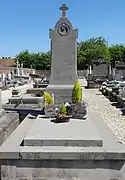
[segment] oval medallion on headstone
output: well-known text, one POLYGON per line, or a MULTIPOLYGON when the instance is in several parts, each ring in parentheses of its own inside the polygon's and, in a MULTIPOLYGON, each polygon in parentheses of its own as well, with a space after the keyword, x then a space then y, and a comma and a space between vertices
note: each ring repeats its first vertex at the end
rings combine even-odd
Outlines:
POLYGON ((70 29, 69 25, 65 24, 67 23, 63 23, 59 25, 58 30, 59 35, 64 36, 65 36, 69 33, 70 29))

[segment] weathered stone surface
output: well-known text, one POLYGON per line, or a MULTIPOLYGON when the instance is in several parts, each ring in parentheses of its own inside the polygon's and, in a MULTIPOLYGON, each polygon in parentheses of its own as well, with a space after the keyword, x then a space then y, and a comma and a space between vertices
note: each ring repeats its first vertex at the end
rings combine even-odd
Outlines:
POLYGON ((8 161, 8 165, 6 165, 2 166, 2 180, 15 180, 13 179, 20 180, 35 180, 33 179, 40 180, 60 180, 64 179, 69 180, 83 180, 83 178, 89 180, 124 180, 125 174, 122 170, 124 167, 124 162, 120 161, 118 162, 110 161, 72 161, 52 160, 45 161, 47 160, 41 162, 35 161, 22 161, 22 164, 18 161, 8 161))
POLYGON ((102 146, 103 144, 102 138, 100 136, 98 132, 90 119, 87 119, 87 121, 81 121, 78 119, 70 119, 70 122, 66 123, 58 124, 53 123, 50 119, 42 118, 44 119, 38 118, 37 118, 34 123, 32 127, 25 138, 24 139, 24 145, 27 146, 78 146, 82 147, 91 146, 102 146), (89 128, 89 132, 88 130, 89 128))
POLYGON ((50 82, 47 88, 47 91, 54 93, 54 97, 55 101, 56 104, 60 104, 63 103, 67 101, 71 102, 71 99, 73 86, 77 78, 77 42, 76 40, 78 36, 78 31, 77 29, 73 29, 73 27, 71 23, 67 18, 61 17, 59 21, 58 21, 55 26, 53 31, 52 28, 49 32, 49 36, 51 40, 52 57, 51 64, 51 73, 50 82))
POLYGON ((80 102, 78 103, 77 103, 73 105, 72 116, 73 118, 84 119, 85 115, 86 117, 87 112, 87 108, 84 102, 80 102))
POLYGON ((51 93, 54 93, 54 102, 57 106, 58 105, 62 104, 66 102, 71 102, 72 95, 73 85, 50 85, 47 87, 47 91, 51 93))
POLYGON ((4 113, 0 118, 0 145, 7 139, 12 132, 16 129, 19 124, 19 117, 18 113, 12 112, 5 113, 4 111, 4 113))
MULTIPOLYGON (((114 142, 108 144, 109 148, 105 143, 105 147, 68 147, 58 146, 30 147, 24 146, 20 147, 21 142, 26 136, 28 131, 34 124, 34 119, 27 118, 27 119, 23 121, 13 133, 0 149, 0 158, 6 159, 7 162, 2 163, 2 180, 11 179, 18 179, 16 180, 26 179, 30 180, 35 179, 60 179, 58 180, 67 179, 71 179, 76 178, 76 180, 81 180, 84 178, 88 180, 101 180, 99 179, 109 180, 113 178, 120 180, 124 180, 125 176, 124 166, 125 154, 125 149, 123 145, 117 145, 114 150, 114 142)), ((103 124, 100 127, 102 133, 105 132, 109 139, 109 141, 112 140, 104 125, 103 124)), ((76 126, 77 133, 80 127, 76 126)), ((99 123, 98 118, 93 116, 92 113, 92 117, 97 119, 99 123)), ((104 140, 106 135, 102 134, 104 140)), ((82 122, 88 122, 86 121, 79 121, 82 122)), ((38 127, 41 127, 40 123, 38 127)), ((88 130, 91 132, 91 129, 88 130)), ((41 128, 41 132, 43 131, 41 128)))

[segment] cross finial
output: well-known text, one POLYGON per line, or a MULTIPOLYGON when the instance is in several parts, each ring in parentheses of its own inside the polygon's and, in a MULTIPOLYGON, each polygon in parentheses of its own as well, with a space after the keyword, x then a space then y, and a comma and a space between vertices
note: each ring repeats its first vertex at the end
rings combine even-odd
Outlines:
POLYGON ((70 9, 64 4, 62 4, 62 7, 61 5, 60 10, 62 10, 62 18, 66 18, 66 10, 70 9))

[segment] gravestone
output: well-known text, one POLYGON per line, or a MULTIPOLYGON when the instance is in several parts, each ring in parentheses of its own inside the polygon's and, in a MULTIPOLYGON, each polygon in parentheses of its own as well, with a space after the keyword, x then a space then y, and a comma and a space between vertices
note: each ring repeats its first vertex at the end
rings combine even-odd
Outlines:
POLYGON ((55 103, 55 104, 59 104, 63 103, 66 101, 72 102, 71 101, 72 90, 77 77, 77 42, 76 40, 78 36, 78 31, 77 29, 73 29, 73 27, 71 23, 66 16, 66 10, 68 10, 68 7, 67 7, 63 4, 60 10, 62 10, 62 15, 60 19, 56 24, 54 28, 54 30, 50 29, 49 34, 51 41, 52 58, 51 63, 51 73, 50 82, 47 88, 48 92, 54 93, 55 103))
POLYGON ((103 63, 95 64, 93 66, 93 76, 99 76, 97 77, 105 76, 105 78, 108 74, 108 69, 106 63, 105 63, 101 62, 103 63))

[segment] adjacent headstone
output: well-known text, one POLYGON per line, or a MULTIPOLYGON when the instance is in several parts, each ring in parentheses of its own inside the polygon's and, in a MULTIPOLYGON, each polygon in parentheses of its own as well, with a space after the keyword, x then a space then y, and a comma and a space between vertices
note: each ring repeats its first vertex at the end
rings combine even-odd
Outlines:
POLYGON ((108 69, 106 63, 100 63, 98 64, 94 64, 93 67, 93 76, 100 76, 98 77, 103 76, 107 76, 108 74, 108 69))
POLYGON ((72 90, 77 77, 77 42, 76 40, 78 36, 78 31, 77 29, 73 29, 71 22, 67 19, 66 15, 66 11, 69 8, 64 5, 61 5, 63 6, 59 9, 62 10, 62 16, 55 26, 53 31, 52 28, 49 33, 50 34, 49 36, 51 40, 52 57, 51 64, 51 74, 49 86, 48 85, 47 90, 54 94, 55 102, 55 104, 59 104, 63 103, 66 101, 72 102, 71 101, 72 90))

